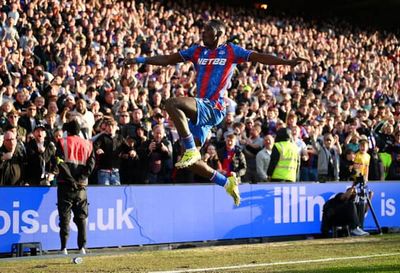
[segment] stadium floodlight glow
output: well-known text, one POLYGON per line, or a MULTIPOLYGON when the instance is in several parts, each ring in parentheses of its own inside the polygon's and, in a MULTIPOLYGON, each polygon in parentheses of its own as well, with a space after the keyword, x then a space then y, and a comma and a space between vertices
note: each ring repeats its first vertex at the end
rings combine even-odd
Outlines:
POLYGON ((260 2, 262 1, 254 3, 254 6, 256 9, 267 10, 268 6, 268 4, 264 1, 260 2))

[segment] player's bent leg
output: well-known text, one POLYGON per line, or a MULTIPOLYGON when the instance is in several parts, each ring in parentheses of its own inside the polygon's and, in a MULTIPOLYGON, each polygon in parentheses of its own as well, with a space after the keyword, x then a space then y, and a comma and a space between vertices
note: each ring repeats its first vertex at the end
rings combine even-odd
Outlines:
POLYGON ((166 102, 165 108, 173 122, 177 130, 180 137, 187 137, 190 133, 188 125, 188 117, 194 124, 197 120, 197 107, 195 99, 190 97, 180 97, 178 98, 169 98, 166 102))

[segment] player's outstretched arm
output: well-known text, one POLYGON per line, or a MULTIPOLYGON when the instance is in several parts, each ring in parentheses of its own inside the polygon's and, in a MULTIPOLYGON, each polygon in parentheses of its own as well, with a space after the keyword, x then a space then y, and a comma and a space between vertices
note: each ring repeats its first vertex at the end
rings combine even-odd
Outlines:
POLYGON ((141 57, 141 56, 130 59, 125 60, 125 64, 129 64, 144 63, 154 65, 163 65, 161 66, 169 65, 173 65, 180 62, 184 62, 180 54, 178 53, 173 53, 175 54, 167 55, 162 55, 147 57, 141 57))
POLYGON ((252 52, 249 57, 249 61, 253 62, 257 62, 268 65, 286 65, 295 66, 299 64, 304 61, 309 62, 309 60, 299 57, 292 59, 288 60, 273 56, 274 55, 260 53, 256 52, 252 52))

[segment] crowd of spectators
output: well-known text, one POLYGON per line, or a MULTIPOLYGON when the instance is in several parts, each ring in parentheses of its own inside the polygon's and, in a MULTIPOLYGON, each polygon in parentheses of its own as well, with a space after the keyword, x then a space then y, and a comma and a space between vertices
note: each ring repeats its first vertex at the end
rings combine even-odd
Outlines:
POLYGON ((311 60, 296 67, 264 65, 247 63, 238 65, 226 95, 227 115, 222 124, 213 130, 202 152, 204 160, 223 173, 236 172, 243 182, 269 181, 266 170, 276 131, 282 127, 290 128, 299 151, 301 161, 298 177, 298 181, 322 181, 349 180, 359 166, 354 161, 363 143, 370 156, 367 175, 370 180, 398 180, 400 175, 400 49, 398 37, 392 33, 355 30, 348 24, 316 24, 300 18, 261 16, 252 10, 194 1, 147 1, 83 0, 61 1, 55 0, 10 1, 2 0, 0 14, 0 116, 1 135, 0 185, 48 185, 54 182, 54 143, 64 136, 63 124, 70 119, 77 119, 81 125, 83 137, 93 140, 97 159, 96 169, 90 180, 92 184, 109 184, 206 182, 185 170, 175 170, 174 165, 180 155, 181 147, 177 133, 164 108, 165 100, 175 96, 196 96, 195 70, 191 63, 160 67, 140 64, 126 65, 123 59, 158 54, 170 54, 201 41, 202 25, 212 17, 226 22, 228 38, 242 47, 287 58, 300 56, 311 60), (38 173, 38 180, 33 181, 27 158, 31 141, 37 141, 38 147, 29 158, 33 162, 48 150, 38 173))

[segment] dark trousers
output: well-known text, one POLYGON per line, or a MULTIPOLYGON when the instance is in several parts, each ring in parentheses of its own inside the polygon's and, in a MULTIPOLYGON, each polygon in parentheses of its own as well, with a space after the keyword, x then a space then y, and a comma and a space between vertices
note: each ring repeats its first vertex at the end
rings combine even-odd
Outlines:
POLYGON ((88 206, 86 189, 74 189, 67 185, 59 185, 57 190, 57 194, 58 202, 57 204, 59 216, 60 238, 61 242, 61 249, 66 248, 67 241, 69 236, 69 225, 71 217, 71 209, 74 215, 73 221, 76 225, 78 230, 78 234, 77 243, 79 249, 85 247, 87 239, 86 232, 86 223, 88 215, 88 206))

